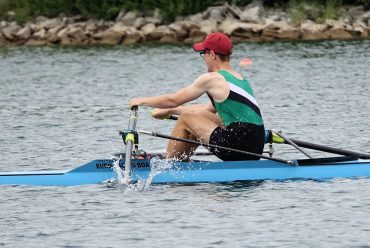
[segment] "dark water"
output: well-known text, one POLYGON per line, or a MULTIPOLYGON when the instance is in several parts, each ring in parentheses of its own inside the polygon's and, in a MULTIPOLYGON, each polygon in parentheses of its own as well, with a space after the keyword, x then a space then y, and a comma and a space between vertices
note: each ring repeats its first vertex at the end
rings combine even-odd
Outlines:
MULTIPOLYGON (((337 179, 327 182, 302 181, 218 184, 172 185, 152 186, 142 193, 134 189, 110 188, 106 185, 97 185, 65 188, 51 187, 0 186, 0 246, 9 247, 254 247, 354 247, 370 245, 370 179, 337 179)), ((117 131, 126 128, 129 111, 126 106, 131 97, 172 92, 189 83, 205 70, 202 59, 187 46, 138 46, 132 47, 58 48, 34 47, 0 48, 0 171, 48 169, 70 169, 93 159, 109 158, 111 154, 122 150, 123 145, 117 131)), ((295 138, 363 152, 370 152, 370 93, 370 41, 334 42, 312 43, 274 43, 240 44, 235 47, 232 65, 250 79, 261 108, 267 127, 282 130, 288 135, 295 138), (243 58, 251 58, 254 65, 242 69, 237 62, 243 58)), ((149 116, 150 108, 140 108, 138 128, 169 133, 174 122, 152 120, 149 116)), ((141 145, 144 150, 164 150, 167 142, 149 137, 141 137, 141 145)), ((285 147, 276 147, 278 156, 292 158, 302 156, 285 147)), ((207 98, 202 98, 197 102, 205 102, 207 98)))

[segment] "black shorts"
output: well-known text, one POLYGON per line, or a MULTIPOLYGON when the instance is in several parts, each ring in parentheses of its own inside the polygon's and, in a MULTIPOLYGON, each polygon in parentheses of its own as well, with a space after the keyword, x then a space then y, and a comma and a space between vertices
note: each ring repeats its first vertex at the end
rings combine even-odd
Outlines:
MULTIPOLYGON (((210 137, 210 144, 215 145, 236 149, 253 153, 262 154, 264 146, 265 134, 264 125, 257 125, 249 123, 241 122, 234 122, 224 128, 218 127, 213 131, 210 137)), ((210 148, 210 151, 215 155, 222 160, 227 161, 252 160, 258 160, 259 158, 254 156, 248 155, 241 153, 229 151, 224 149, 216 148, 210 148)))

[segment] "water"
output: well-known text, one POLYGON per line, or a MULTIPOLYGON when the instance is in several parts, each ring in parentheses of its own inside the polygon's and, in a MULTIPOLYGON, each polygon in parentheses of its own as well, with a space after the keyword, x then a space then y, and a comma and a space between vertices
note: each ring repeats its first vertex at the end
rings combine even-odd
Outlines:
MULTIPOLYGON (((101 185, 60 187, 0 186, 0 246, 7 247, 247 247, 298 247, 333 247, 366 246, 370 244, 369 231, 370 179, 349 180, 338 179, 327 182, 304 181, 145 186, 145 190, 131 189, 101 185)), ((202 59, 187 46, 162 46, 147 45, 128 47, 92 47, 88 48, 20 47, 0 48, 0 171, 48 169, 70 169, 93 159, 110 158, 110 154, 122 151, 123 144, 117 130, 126 128, 130 111, 126 108, 130 97, 172 92, 189 83, 205 70, 202 59)), ((370 110, 369 84, 370 40, 365 41, 300 43, 281 42, 277 43, 237 44, 234 50, 232 65, 251 80, 267 127, 282 130, 290 137, 363 152, 370 152, 370 135, 368 114, 370 110), (238 61, 245 57, 253 59, 253 66, 245 68, 238 67, 238 61)), ((138 128, 165 133, 169 133, 175 122, 152 120, 148 115, 150 108, 140 108, 138 128)), ((163 151, 166 146, 165 140, 142 136, 141 149, 163 151)), ((300 156, 290 148, 276 147, 278 156, 289 158, 300 156)), ((203 97, 197 102, 204 102, 208 99, 203 97)))

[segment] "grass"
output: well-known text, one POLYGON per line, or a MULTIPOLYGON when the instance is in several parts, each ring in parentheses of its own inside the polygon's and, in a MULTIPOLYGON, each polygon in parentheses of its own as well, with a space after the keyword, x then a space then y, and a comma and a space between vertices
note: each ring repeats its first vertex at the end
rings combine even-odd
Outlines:
POLYGON ((310 1, 306 2, 305 0, 289 0, 289 6, 292 22, 297 25, 302 23, 305 19, 310 19, 318 23, 321 23, 328 19, 339 19, 342 14, 341 5, 342 7, 342 0, 322 0, 310 1))
POLYGON ((340 17, 341 13, 341 9, 340 9, 342 2, 341 0, 326 0, 326 2, 324 14, 324 19, 337 19, 340 17))
POLYGON ((289 3, 290 12, 292 21, 295 24, 299 24, 303 22, 306 17, 305 9, 306 1, 304 0, 290 0, 289 3))

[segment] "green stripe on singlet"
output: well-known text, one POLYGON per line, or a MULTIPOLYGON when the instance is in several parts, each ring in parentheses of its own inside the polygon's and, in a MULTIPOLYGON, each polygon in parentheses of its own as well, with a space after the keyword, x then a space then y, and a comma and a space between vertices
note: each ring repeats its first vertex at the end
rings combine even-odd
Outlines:
MULTIPOLYGON (((243 122, 250 123, 258 125, 263 125, 263 120, 259 113, 258 113, 249 106, 246 103, 230 99, 231 91, 227 99, 221 103, 213 101, 215 107, 219 115, 223 122, 226 126, 233 122, 243 122)), ((218 73, 224 77, 227 82, 232 84, 244 90, 250 95, 254 97, 253 91, 247 79, 240 80, 227 71, 225 70, 220 70, 218 73)))

